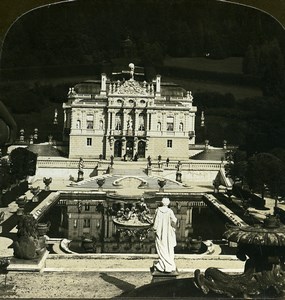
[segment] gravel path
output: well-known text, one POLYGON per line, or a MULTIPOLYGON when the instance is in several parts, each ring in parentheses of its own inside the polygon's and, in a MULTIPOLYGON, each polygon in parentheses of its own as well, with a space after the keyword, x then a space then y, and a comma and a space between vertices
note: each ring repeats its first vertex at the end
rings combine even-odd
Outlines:
POLYGON ((36 299, 41 298, 57 298, 61 299, 66 298, 91 298, 96 299, 101 298, 111 298, 119 295, 123 292, 130 291, 137 287, 150 283, 151 279, 150 273, 138 273, 134 274, 126 273, 113 273, 71 272, 66 273, 62 272, 45 273, 9 273, 8 275, 7 284, 14 285, 14 295, 0 294, 0 298, 4 299, 9 298, 32 298, 36 299))
MULTIPOLYGON (((73 298, 106 299, 120 296, 124 292, 129 292, 137 288, 145 285, 151 283, 152 277, 149 269, 152 265, 154 258, 153 254, 143 258, 129 256, 119 257, 115 258, 111 256, 101 257, 92 256, 83 258, 75 257, 65 258, 61 255, 54 255, 53 258, 49 257, 46 262, 46 266, 42 273, 30 272, 10 272, 7 277, 7 284, 15 288, 7 292, 0 293, 0 299, 17 298, 56 298, 60 299, 73 298)), ((242 272, 244 263, 236 259, 232 256, 210 256, 185 257, 181 256, 176 258, 177 267, 179 272, 178 279, 183 278, 192 278, 194 270, 198 268, 203 270, 211 266, 221 268, 230 272, 242 272)), ((4 274, 1 279, 4 280, 4 274)))

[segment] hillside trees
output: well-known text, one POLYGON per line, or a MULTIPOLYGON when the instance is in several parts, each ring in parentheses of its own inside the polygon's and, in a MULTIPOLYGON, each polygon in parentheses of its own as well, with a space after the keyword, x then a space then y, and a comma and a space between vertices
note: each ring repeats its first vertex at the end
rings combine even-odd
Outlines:
POLYGON ((11 174, 16 181, 25 179, 28 177, 26 176, 31 176, 35 175, 36 169, 37 159, 37 155, 30 151, 25 148, 20 148, 20 147, 11 151, 9 159, 10 161, 10 170, 11 174))
POLYGON ((227 163, 225 166, 227 176, 233 179, 234 183, 241 183, 241 186, 247 185, 253 193, 260 193, 263 200, 266 191, 269 191, 271 196, 276 198, 280 197, 284 197, 285 193, 285 153, 283 149, 276 149, 270 153, 263 152, 254 154, 248 158, 246 152, 238 150, 230 153, 227 158, 227 163))
POLYGON ((228 153, 226 158, 227 162, 225 166, 226 174, 229 178, 231 178, 234 182, 241 182, 242 187, 245 181, 248 168, 247 155, 245 151, 237 150, 236 151, 230 152, 228 153))
POLYGON ((275 39, 270 41, 266 41, 261 45, 249 45, 245 54, 243 62, 243 70, 244 74, 256 76, 260 77, 262 89, 265 96, 272 96, 276 95, 278 96, 284 94, 285 84, 285 76, 284 78, 285 71, 284 58, 284 54, 281 49, 279 42, 275 39))

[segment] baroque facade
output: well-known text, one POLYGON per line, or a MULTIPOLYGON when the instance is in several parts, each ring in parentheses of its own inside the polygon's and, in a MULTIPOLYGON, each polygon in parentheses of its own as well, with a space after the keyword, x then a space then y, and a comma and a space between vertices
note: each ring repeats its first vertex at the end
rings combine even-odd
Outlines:
POLYGON ((156 159, 160 154, 163 158, 176 159, 189 159, 189 146, 195 144, 195 116, 197 109, 193 104, 193 98, 190 92, 172 83, 162 83, 160 74, 151 83, 141 79, 141 73, 136 73, 134 64, 129 64, 130 71, 120 72, 124 77, 119 80, 114 73, 111 79, 107 78, 106 74, 101 74, 101 81, 91 80, 80 83, 69 89, 67 102, 63 103, 64 117, 64 139, 69 145, 69 158, 81 158, 97 159, 101 156, 107 159, 111 157, 125 159, 144 158, 151 157, 156 159))

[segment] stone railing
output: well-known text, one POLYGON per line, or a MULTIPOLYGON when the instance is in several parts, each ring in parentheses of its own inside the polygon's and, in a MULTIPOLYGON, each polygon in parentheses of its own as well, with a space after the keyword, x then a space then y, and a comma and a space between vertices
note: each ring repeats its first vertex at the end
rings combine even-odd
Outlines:
MULTIPOLYGON (((201 161, 181 162, 181 163, 181 171, 202 170, 220 170, 220 168, 223 168, 224 164, 218 161, 207 161, 209 162, 201 161)), ((167 170, 177 169, 177 163, 179 162, 169 162, 168 165, 165 161, 161 161, 160 164, 160 168, 167 170)), ((152 162, 152 167, 157 168, 159 168, 159 163, 157 162, 152 162)))
MULTIPOLYGON (((50 157, 44 158, 42 157, 37 159, 37 168, 49 168, 78 169, 79 159, 57 158, 58 157, 48 158, 50 157)), ((201 161, 196 161, 181 161, 181 171, 203 171, 212 170, 217 171, 223 168, 224 164, 218 161, 207 161, 209 162, 201 161)), ((92 159, 84 159, 84 169, 94 169, 98 165, 103 168, 107 168, 110 164, 110 161, 106 160, 92 159)), ((152 169, 177 170, 177 162, 169 162, 167 167, 166 161, 161 161, 159 166, 158 161, 152 161, 152 169)), ((137 162, 134 162, 134 164, 145 164, 147 167, 147 161, 141 161, 137 162)), ((117 161, 116 164, 124 162, 117 161)))
MULTIPOLYGON (((45 158, 47 159, 42 158, 38 158, 37 163, 37 167, 40 168, 61 168, 74 169, 78 169, 78 167, 79 159, 75 159, 57 158, 45 158)), ((109 161, 101 160, 103 161, 97 160, 90 160, 84 159, 84 168, 87 168, 94 169, 98 164, 107 168, 110 163, 109 161)))

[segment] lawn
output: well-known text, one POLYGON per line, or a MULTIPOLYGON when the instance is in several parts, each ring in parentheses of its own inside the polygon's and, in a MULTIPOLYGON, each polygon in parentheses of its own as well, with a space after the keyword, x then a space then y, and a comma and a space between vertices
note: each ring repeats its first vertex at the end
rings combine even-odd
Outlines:
POLYGON ((194 58, 186 57, 178 57, 180 58, 167 57, 164 61, 164 65, 170 67, 176 67, 186 69, 190 69, 202 71, 215 72, 223 73, 238 74, 242 74, 242 62, 243 58, 239 57, 231 57, 219 60, 215 59, 211 59, 202 57, 192 57, 194 58))
POLYGON ((186 79, 170 77, 162 77, 162 81, 171 82, 175 83, 180 85, 187 90, 191 90, 194 95, 197 92, 215 92, 223 94, 230 93, 237 99, 249 98, 260 97, 262 96, 262 92, 260 88, 256 87, 246 86, 230 84, 205 80, 186 79))

